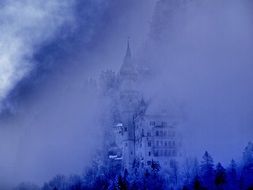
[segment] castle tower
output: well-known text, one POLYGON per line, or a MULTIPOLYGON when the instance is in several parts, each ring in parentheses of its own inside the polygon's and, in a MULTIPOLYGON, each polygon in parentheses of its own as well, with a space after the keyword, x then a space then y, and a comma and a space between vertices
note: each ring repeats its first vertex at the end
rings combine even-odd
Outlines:
POLYGON ((136 84, 137 78, 137 72, 134 64, 132 59, 130 45, 128 40, 126 53, 124 59, 124 60, 119 72, 120 92, 119 96, 120 104, 120 111, 121 119, 123 126, 123 167, 127 169, 131 168, 134 162, 135 156, 135 131, 134 118, 136 110, 138 105, 139 99, 139 94, 137 90, 136 84))
POLYGON ((123 91, 127 90, 127 91, 131 90, 135 90, 136 89, 136 85, 137 75, 136 67, 132 59, 131 51, 129 42, 129 38, 128 40, 127 43, 127 48, 125 56, 119 72, 120 86, 120 90, 123 91))

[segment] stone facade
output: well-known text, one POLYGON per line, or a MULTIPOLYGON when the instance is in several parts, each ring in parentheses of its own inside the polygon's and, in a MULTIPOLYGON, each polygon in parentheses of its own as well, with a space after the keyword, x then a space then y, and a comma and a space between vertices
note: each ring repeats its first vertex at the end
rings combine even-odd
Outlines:
POLYGON ((169 167, 170 161, 176 159, 179 155, 178 151, 179 141, 176 128, 177 128, 177 124, 165 113, 154 113, 150 114, 147 110, 149 109, 149 105, 145 101, 138 89, 137 81, 138 79, 138 73, 132 60, 131 59, 131 52, 128 42, 127 51, 122 65, 118 75, 119 81, 118 97, 119 101, 120 122, 113 127, 115 138, 115 150, 113 155, 109 155, 111 159, 117 161, 121 160, 122 168, 131 169, 136 162, 142 167, 146 167, 151 164, 152 160, 158 163, 164 168, 169 167))

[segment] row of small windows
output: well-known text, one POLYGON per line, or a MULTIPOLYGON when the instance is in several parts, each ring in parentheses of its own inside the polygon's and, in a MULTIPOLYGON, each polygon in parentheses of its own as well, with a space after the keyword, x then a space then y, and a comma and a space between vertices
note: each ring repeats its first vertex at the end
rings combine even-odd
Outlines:
MULTIPOLYGON (((156 141, 155 143, 156 147, 171 147, 169 148, 174 147, 176 146, 176 145, 175 141, 156 141)), ((152 142, 150 141, 148 141, 148 147, 151 147, 152 146, 152 142)), ((127 147, 127 143, 125 143, 125 147, 127 147)), ((142 147, 142 143, 140 143, 140 147, 142 147)))
MULTIPOLYGON (((174 131, 164 130, 159 130, 155 131, 155 136, 170 137, 175 137, 175 132, 174 131)), ((150 137, 151 136, 151 132, 147 132, 147 136, 150 137)), ((142 136, 144 136, 144 129, 142 129, 142 136)))
MULTIPOLYGON (((162 122, 158 125, 163 126, 167 126, 167 122, 162 122)), ((155 121, 150 121, 150 125, 153 126, 157 125, 156 124, 155 121)))
MULTIPOLYGON (((171 147, 175 147, 176 145, 175 141, 156 141, 156 144, 154 144, 158 147, 159 146, 163 146, 168 147, 166 146, 171 147)), ((151 141, 148 141, 148 147, 151 147, 152 145, 151 141)))
POLYGON ((166 150, 157 150, 154 152, 154 156, 156 157, 161 156, 176 156, 177 152, 176 154, 176 150, 170 150, 164 149, 166 150))
POLYGON ((156 141, 156 146, 165 146, 168 147, 166 146, 171 147, 175 147, 176 144, 175 141, 156 141))
POLYGON ((167 130, 163 131, 161 130, 159 131, 157 130, 155 134, 157 135, 155 136, 165 136, 174 137, 175 136, 175 132, 173 131, 165 131, 167 130))

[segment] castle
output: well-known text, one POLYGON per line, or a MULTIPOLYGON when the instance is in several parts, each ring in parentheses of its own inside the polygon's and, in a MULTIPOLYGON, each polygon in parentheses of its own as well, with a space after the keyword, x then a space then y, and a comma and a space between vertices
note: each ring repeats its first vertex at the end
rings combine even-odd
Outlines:
POLYGON ((179 155, 179 149, 180 143, 177 131, 177 123, 170 118, 167 114, 162 111, 158 113, 152 111, 152 105, 156 102, 147 103, 138 89, 138 72, 132 59, 130 47, 128 41, 126 54, 117 77, 119 82, 118 93, 118 104, 120 117, 120 121, 115 124, 113 128, 114 136, 114 146, 110 148, 109 158, 112 162, 116 162, 120 164, 122 168, 130 170, 134 164, 138 163, 138 165, 144 168, 149 166, 153 162, 159 163, 162 168, 169 168, 171 164, 171 161, 176 160, 179 155))

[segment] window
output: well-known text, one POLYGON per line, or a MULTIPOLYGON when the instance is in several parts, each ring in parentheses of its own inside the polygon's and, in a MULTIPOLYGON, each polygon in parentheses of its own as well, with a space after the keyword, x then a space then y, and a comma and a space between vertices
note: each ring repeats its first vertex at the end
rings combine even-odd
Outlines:
POLYGON ((150 121, 150 125, 153 126, 155 125, 155 122, 154 121, 150 121))
POLYGON ((147 161, 147 165, 151 165, 151 161, 147 161))
POLYGON ((159 131, 156 131, 156 136, 159 136, 159 131))
POLYGON ((159 131, 159 135, 162 136, 163 134, 163 132, 161 131, 159 131))
POLYGON ((127 147, 127 143, 125 143, 125 147, 127 147))
POLYGON ((144 129, 142 129, 142 136, 144 136, 144 129))
POLYGON ((157 158, 158 154, 158 152, 157 149, 154 153, 154 157, 155 155, 157 158))
POLYGON ((147 136, 151 136, 151 133, 149 132, 147 132, 147 136))
POLYGON ((148 141, 148 147, 151 147, 151 141, 148 141))
POLYGON ((167 146, 167 141, 165 141, 165 146, 167 146))
POLYGON ((156 141, 156 146, 159 146, 159 141, 156 141))
POLYGON ((149 152, 148 155, 151 156, 151 152, 149 152))
POLYGON ((124 131, 126 132, 127 131, 127 127, 124 127, 124 131))

